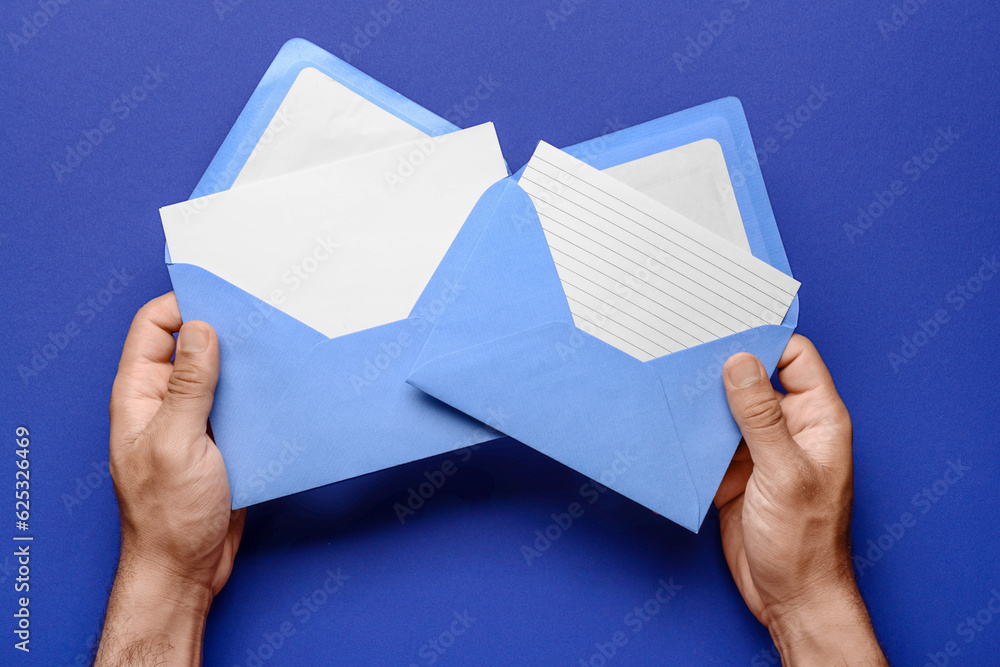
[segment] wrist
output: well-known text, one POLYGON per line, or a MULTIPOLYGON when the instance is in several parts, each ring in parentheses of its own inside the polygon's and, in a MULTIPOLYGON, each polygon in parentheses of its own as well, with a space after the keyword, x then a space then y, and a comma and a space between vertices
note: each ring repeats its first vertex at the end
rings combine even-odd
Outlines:
POLYGON ((193 618, 206 618, 213 598, 211 586, 206 582, 183 573, 156 559, 143 556, 130 550, 123 549, 119 562, 116 585, 121 581, 126 591, 136 604, 146 604, 161 609, 165 607, 178 615, 193 618))
POLYGON ((809 600, 801 600, 774 611, 768 627, 773 640, 785 664, 807 667, 814 665, 851 665, 878 666, 887 664, 874 633, 868 613, 856 585, 852 581, 823 589, 809 600))
POLYGON ((163 661, 172 664, 200 664, 205 624, 213 596, 210 586, 179 574, 153 560, 123 550, 109 601, 107 615, 97 664, 115 664, 111 657, 118 655, 131 655, 142 656, 135 664, 159 664, 163 661))

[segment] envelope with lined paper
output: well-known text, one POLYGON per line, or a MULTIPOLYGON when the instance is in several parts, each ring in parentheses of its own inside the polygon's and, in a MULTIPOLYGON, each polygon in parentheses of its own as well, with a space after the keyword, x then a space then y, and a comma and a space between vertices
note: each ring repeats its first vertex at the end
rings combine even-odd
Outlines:
POLYGON ((751 351, 772 373, 798 321, 797 282, 792 280, 740 102, 729 97, 559 151, 543 142, 523 171, 489 188, 465 225, 482 231, 458 280, 464 295, 438 317, 407 381, 430 395, 503 432, 691 530, 699 529, 741 437, 729 411, 721 378, 722 363, 735 352, 751 351), (695 145, 711 164, 713 154, 725 173, 725 183, 714 178, 717 206, 694 206, 690 198, 698 183, 659 184, 639 167, 663 155, 692 152, 695 145), (733 229, 733 203, 744 233, 733 229))

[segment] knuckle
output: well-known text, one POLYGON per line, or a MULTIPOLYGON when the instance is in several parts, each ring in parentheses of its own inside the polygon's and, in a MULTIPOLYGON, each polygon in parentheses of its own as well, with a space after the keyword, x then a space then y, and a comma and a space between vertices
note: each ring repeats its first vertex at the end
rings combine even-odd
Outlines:
POLYGON ((169 307, 169 301, 163 297, 168 295, 163 295, 151 299, 142 306, 137 313, 137 318, 139 315, 151 319, 153 314, 163 312, 167 312, 169 307))
POLYGON ((181 399, 198 398, 204 394, 205 388, 201 373, 195 369, 189 368, 181 368, 175 367, 169 378, 167 389, 168 394, 174 397, 181 399))
POLYGON ((751 428, 757 430, 770 430, 775 428, 782 424, 783 420, 783 414, 779 403, 773 397, 757 399, 746 406, 743 412, 743 417, 746 424, 751 428))
POLYGON ((134 316, 131 324, 129 333, 131 333, 139 328, 145 323, 154 319, 154 315, 157 311, 158 305, 154 299, 141 306, 134 316))
POLYGON ((814 347, 814 345, 808 337, 797 332, 796 332, 791 336, 799 343, 810 347, 814 347))

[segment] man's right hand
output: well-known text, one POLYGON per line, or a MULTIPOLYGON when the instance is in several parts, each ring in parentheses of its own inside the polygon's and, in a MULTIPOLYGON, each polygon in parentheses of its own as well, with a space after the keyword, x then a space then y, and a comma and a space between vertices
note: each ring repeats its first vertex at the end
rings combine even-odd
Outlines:
POLYGON ((730 358, 724 369, 724 380, 731 411, 744 437, 717 493, 724 553, 735 581, 750 610, 769 629, 786 665, 886 665, 854 578, 850 550, 850 522, 853 493, 852 428, 847 411, 820 356, 808 338, 793 335, 780 361, 778 377, 788 395, 775 391, 761 362, 746 352, 730 358))

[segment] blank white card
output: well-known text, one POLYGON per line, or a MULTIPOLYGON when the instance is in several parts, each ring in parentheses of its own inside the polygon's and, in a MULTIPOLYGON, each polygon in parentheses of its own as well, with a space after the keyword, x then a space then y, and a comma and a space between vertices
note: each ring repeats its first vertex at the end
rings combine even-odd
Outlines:
POLYGON ((781 323, 794 298, 800 283, 780 271, 656 201, 542 141, 519 181, 535 204, 576 325, 583 330, 642 361, 646 361, 758 326, 781 323))
POLYGON ((172 262, 197 265, 331 338, 405 319, 419 298, 483 191, 508 174, 493 125, 487 124, 330 163, 162 208, 160 212, 172 262))

